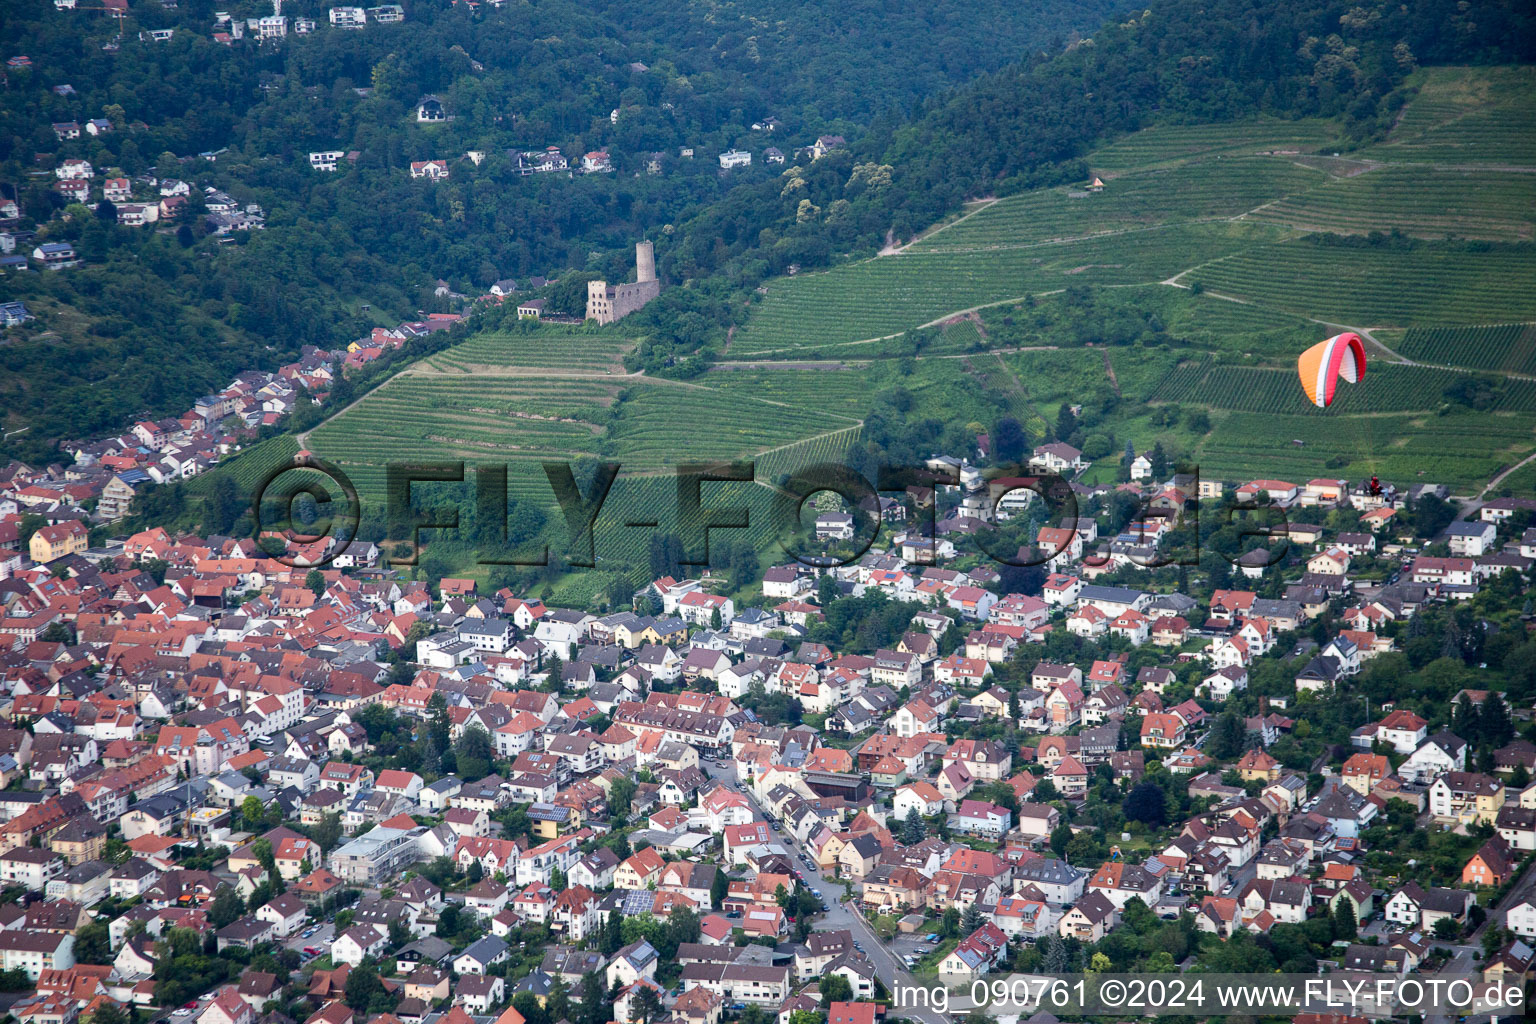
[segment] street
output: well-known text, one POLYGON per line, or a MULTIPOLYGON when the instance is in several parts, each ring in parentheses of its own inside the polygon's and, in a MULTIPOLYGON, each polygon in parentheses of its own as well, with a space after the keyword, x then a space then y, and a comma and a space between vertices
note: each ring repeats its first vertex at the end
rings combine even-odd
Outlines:
MULTIPOLYGON (((898 986, 905 990, 918 988, 918 984, 851 901, 845 902, 836 899, 834 893, 841 891, 843 883, 834 877, 823 875, 813 860, 805 856, 794 840, 781 830, 775 830, 804 874, 805 884, 821 890, 827 909, 813 928, 817 931, 849 930, 872 964, 881 983, 894 997, 898 986)), ((736 784, 734 762, 705 762, 704 767, 709 777, 728 783, 745 795, 756 813, 765 820, 771 817, 758 803, 752 791, 736 784)), ((928 1024, 949 1024, 948 1018, 935 1010, 921 1006, 905 1006, 892 1008, 892 1013, 928 1024)))

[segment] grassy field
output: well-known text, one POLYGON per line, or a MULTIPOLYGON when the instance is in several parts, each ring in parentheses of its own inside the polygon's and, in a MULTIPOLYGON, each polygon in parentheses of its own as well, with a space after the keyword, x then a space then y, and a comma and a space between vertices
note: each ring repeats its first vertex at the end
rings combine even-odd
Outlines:
POLYGON ((1127 340, 1141 340, 1145 344, 1161 342, 1229 352, 1241 356, 1282 359, 1317 341, 1325 333, 1318 324, 1297 316, 1275 312, 1260 306, 1160 285, 1131 288, 1100 288, 1087 295, 1063 293, 1039 298, 1031 304, 1006 304, 981 311, 992 347, 1072 346, 1087 343, 1118 345, 1127 340))

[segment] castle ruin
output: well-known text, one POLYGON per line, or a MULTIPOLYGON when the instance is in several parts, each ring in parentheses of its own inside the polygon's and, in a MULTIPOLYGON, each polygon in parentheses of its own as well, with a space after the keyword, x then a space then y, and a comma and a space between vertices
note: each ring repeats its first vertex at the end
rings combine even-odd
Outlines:
POLYGON ((656 277, 653 244, 647 239, 636 244, 636 282, 614 285, 601 280, 588 282, 586 317, 601 324, 611 323, 641 308, 658 296, 661 286, 656 277))

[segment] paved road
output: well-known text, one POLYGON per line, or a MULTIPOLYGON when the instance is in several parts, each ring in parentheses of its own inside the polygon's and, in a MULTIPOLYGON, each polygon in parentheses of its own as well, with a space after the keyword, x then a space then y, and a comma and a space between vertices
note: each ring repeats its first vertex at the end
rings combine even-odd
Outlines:
MULTIPOLYGON (((812 860, 806 857, 801 847, 786 833, 781 831, 776 834, 793 854, 806 884, 821 891, 828 908, 815 925, 815 931, 849 930, 865 952, 885 988, 894 995, 898 989, 916 988, 918 984, 851 901, 845 903, 836 898, 843 888, 842 881, 822 873, 812 860)), ((741 790, 758 814, 765 819, 769 817, 750 790, 736 784, 734 762, 726 762, 719 764, 707 763, 703 766, 710 777, 727 783, 741 790)), ((892 1007, 892 1014, 920 1021, 924 1024, 950 1024, 947 1016, 927 1007, 892 1007)))
POLYGON ((1536 896, 1536 870, 1528 870, 1510 888, 1503 899, 1494 907, 1489 910, 1485 922, 1469 936, 1469 941, 1478 941, 1482 933, 1490 924, 1505 926, 1505 915, 1509 909, 1525 899, 1536 896))
POLYGON ((321 949, 322 953, 327 952, 335 936, 335 927, 333 921, 327 920, 319 925, 314 934, 307 938, 303 938, 303 932, 308 929, 302 929, 282 942, 285 947, 295 951, 302 951, 304 947, 311 946, 321 949))

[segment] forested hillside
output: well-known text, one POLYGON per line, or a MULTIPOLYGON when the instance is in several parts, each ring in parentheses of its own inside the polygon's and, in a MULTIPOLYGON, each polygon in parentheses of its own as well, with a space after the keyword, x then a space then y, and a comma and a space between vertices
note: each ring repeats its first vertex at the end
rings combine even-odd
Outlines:
POLYGON ((1265 115, 1282 118, 1339 117, 1345 146, 1362 144, 1387 130, 1409 96, 1399 86, 1419 63, 1480 63, 1536 60, 1536 12, 1520 0, 1432 0, 1406 5, 1329 0, 1279 3, 1269 0, 1167 0, 1121 22, 1111 22, 1063 55, 1037 54, 929 104, 917 118, 887 131, 866 133, 841 159, 819 161, 789 181, 768 182, 730 195, 684 227, 661 256, 674 275, 687 278, 725 269, 734 283, 753 283, 790 267, 826 263, 843 253, 875 250, 891 235, 901 240, 958 209, 963 199, 1079 180, 1087 169, 1081 160, 1099 141, 1155 123, 1217 123, 1265 115), (860 164, 876 164, 874 172, 854 173, 860 164))
POLYGON ((0 278, 0 299, 26 299, 40 318, 30 342, 0 344, 5 429, 33 426, 6 450, 39 459, 54 440, 119 428, 136 416, 164 413, 255 362, 276 363, 307 343, 335 345, 421 309, 442 308, 435 281, 474 296, 495 280, 586 269, 622 275, 638 236, 659 236, 746 184, 777 177, 760 159, 769 144, 788 153, 826 131, 858 137, 870 120, 1005 63, 1023 49, 1062 45, 1075 29, 1091 29, 1112 3, 1037 2, 1022 16, 1001 0, 968 0, 889 17, 848 20, 845 3, 780 3, 751 8, 663 3, 596 5, 556 0, 479 7, 441 2, 407 3, 404 22, 335 30, 319 0, 285 3, 285 16, 315 18, 316 32, 267 41, 215 42, 215 8, 241 20, 271 13, 270 3, 134 0, 121 24, 91 3, 60 11, 48 0, 19 0, 0 9, 0 38, 30 65, 8 67, 0 102, 0 194, 19 203, 21 228, 74 244, 87 265, 62 274, 0 278), (65 159, 89 159, 100 177, 153 175, 216 188, 265 210, 266 230, 234 233, 226 246, 206 237, 198 189, 175 220, 152 227, 119 228, 104 211, 71 211, 51 172, 65 159), (558 146, 577 167, 584 152, 607 149, 615 173, 517 175, 516 152, 558 146), (722 176, 715 154, 735 146, 757 150, 758 164, 722 176), (436 185, 409 177, 411 161, 446 159, 452 179, 436 185), (320 149, 354 153, 335 174, 311 170, 307 154, 320 149), (107 133, 61 140, 53 124, 111 121, 107 133), (448 119, 420 125, 415 105, 427 93, 440 97, 448 119), (171 359, 186 369, 176 376, 155 372, 171 359), (658 174, 644 170, 652 153, 665 154, 658 174), (772 117, 773 131, 751 129, 772 117))

